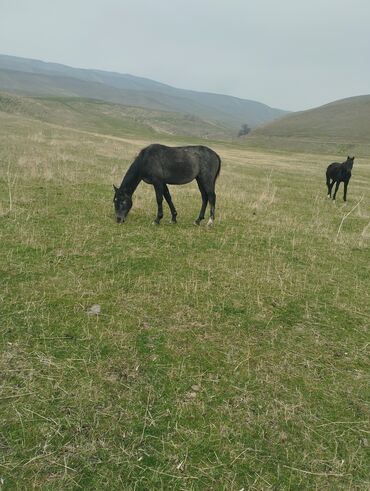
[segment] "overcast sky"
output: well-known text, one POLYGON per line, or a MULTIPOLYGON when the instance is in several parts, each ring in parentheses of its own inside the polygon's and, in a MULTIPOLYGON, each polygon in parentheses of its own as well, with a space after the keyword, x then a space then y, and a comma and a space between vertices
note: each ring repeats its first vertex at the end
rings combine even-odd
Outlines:
POLYGON ((0 53, 57 62, 77 67, 106 69, 146 77, 178 87, 226 94, 259 101, 281 109, 298 110, 313 107, 341 98, 370 93, 370 0, 108 0, 0 0, 0 53))

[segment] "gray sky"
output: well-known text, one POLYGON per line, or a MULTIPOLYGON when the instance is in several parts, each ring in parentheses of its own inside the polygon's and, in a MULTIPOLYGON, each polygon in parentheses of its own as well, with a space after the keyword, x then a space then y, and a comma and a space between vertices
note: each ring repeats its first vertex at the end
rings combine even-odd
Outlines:
POLYGON ((100 0, 0 0, 0 53, 57 62, 77 67, 106 69, 146 77, 178 87, 227 94, 259 101, 281 109, 298 110, 313 107, 341 98, 370 93, 370 0, 364 0, 100 0))

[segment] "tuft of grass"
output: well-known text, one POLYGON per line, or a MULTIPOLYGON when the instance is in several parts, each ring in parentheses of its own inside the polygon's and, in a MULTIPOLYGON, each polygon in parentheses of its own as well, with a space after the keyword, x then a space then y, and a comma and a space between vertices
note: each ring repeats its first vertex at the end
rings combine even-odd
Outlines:
POLYGON ((370 312, 369 264, 370 172, 366 160, 356 162, 347 205, 326 200, 324 173, 326 157, 303 154, 276 154, 220 144, 213 146, 224 160, 217 186, 217 222, 213 229, 191 225, 200 208, 200 196, 195 184, 171 188, 179 214, 178 226, 170 225, 168 209, 160 227, 150 226, 155 213, 154 192, 144 184, 138 188, 128 220, 122 227, 114 223, 111 185, 118 182, 140 148, 147 143, 144 136, 122 139, 50 125, 2 114, 0 129, 0 331, 1 335, 0 482, 4 489, 55 489, 292 490, 301 489, 368 490, 369 367, 368 344, 370 312), (100 313, 91 314, 91 305, 100 305, 100 313), (361 203, 347 215, 363 195, 361 203))

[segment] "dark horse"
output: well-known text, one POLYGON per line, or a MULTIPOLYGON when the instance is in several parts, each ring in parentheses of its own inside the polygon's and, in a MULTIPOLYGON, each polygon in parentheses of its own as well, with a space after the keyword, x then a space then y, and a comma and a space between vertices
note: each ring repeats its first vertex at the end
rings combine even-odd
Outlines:
POLYGON ((163 195, 166 200, 170 209, 173 223, 176 223, 177 213, 170 194, 167 184, 186 184, 196 179, 202 198, 202 204, 199 216, 195 222, 198 226, 203 219, 208 201, 210 205, 210 213, 209 226, 213 223, 215 216, 215 204, 216 200, 215 187, 216 179, 220 171, 221 159, 212 149, 202 146, 168 147, 160 144, 152 144, 141 151, 129 168, 125 175, 119 188, 114 185, 114 204, 117 223, 123 223, 132 206, 132 196, 137 187, 142 180, 154 186, 158 208, 157 215, 153 223, 159 224, 163 216, 163 195))
POLYGON ((351 173, 354 161, 354 157, 350 158, 348 155, 346 162, 340 163, 334 162, 327 167, 326 174, 326 182, 328 189, 328 198, 331 198, 331 194, 334 183, 336 184, 333 196, 334 201, 339 187, 340 182, 344 182, 344 194, 343 198, 346 202, 347 190, 348 184, 351 177, 351 173))

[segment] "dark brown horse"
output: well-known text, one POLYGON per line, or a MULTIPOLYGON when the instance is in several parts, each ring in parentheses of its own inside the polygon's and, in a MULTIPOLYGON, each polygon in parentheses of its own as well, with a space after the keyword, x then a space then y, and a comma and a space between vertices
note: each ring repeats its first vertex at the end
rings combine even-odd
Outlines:
POLYGON ((159 224, 163 216, 163 196, 166 200, 172 214, 172 222, 176 223, 177 213, 167 185, 172 184, 180 185, 188 183, 196 179, 202 198, 202 206, 198 217, 195 222, 198 226, 203 219, 208 201, 210 205, 210 213, 209 226, 213 223, 215 216, 215 205, 216 201, 215 186, 216 179, 220 171, 221 159, 212 149, 202 146, 169 147, 159 144, 152 144, 141 151, 126 173, 119 188, 114 185, 114 204, 117 223, 123 223, 132 206, 132 195, 141 181, 154 185, 158 208, 157 215, 153 223, 159 224))
POLYGON ((326 174, 326 182, 328 190, 328 198, 331 198, 331 194, 334 183, 336 184, 333 196, 334 201, 339 187, 340 182, 344 182, 344 194, 343 198, 346 202, 347 190, 348 184, 351 177, 351 173, 354 161, 354 157, 350 157, 348 156, 346 161, 342 163, 335 162, 331 164, 327 167, 326 174))

